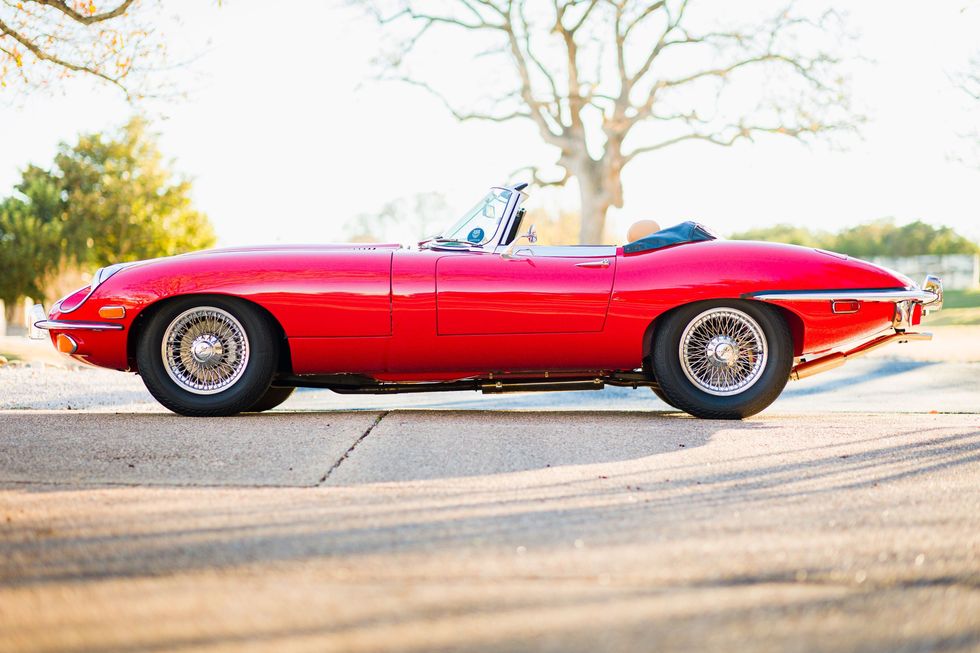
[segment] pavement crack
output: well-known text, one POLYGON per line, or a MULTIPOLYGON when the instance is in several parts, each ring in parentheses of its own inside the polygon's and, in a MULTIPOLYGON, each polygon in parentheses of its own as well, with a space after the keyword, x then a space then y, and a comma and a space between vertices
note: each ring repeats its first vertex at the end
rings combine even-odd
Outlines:
POLYGON ((391 413, 391 411, 384 411, 379 414, 375 420, 352 444, 345 452, 325 473, 319 480, 316 485, 320 486, 327 481, 332 474, 351 454, 355 449, 374 429, 381 421, 391 413))

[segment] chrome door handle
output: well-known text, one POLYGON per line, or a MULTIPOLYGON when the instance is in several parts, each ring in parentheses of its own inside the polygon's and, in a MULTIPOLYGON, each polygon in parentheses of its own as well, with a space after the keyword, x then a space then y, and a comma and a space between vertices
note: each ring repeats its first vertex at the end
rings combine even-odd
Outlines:
POLYGON ((501 257, 506 260, 524 260, 535 255, 532 249, 526 248, 520 248, 513 252, 508 249, 508 250, 502 253, 501 257))
POLYGON ((591 268, 607 268, 611 265, 608 259, 603 259, 598 261, 591 261, 575 264, 576 267, 591 268))

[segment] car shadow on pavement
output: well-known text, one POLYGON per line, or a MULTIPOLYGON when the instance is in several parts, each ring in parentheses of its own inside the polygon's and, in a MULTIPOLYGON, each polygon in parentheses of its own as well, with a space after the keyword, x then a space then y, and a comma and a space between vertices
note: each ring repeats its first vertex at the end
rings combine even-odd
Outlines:
POLYGON ((612 547, 644 540, 685 551, 698 540, 696 524, 722 524, 739 531, 778 532, 795 529, 811 530, 831 515, 842 521, 866 519, 859 512, 825 512, 823 506, 875 503, 873 492, 899 498, 918 495, 934 478, 950 478, 961 468, 980 470, 980 429, 895 429, 894 435, 770 451, 760 449, 709 464, 697 451, 677 450, 620 458, 619 462, 595 462, 513 473, 311 488, 168 488, 106 487, 36 491, 36 486, 9 487, 1 492, 7 520, 0 524, 0 578, 5 585, 31 585, 273 563, 368 559, 387 555, 425 556, 435 548, 445 552, 485 549, 548 551, 580 541, 612 547))
MULTIPOLYGON (((61 485, 288 486, 345 485, 491 475, 638 459, 703 446, 718 427, 730 423, 695 420, 679 414, 620 411, 462 411, 402 410, 394 411, 332 411, 246 415, 229 418, 185 418, 170 414, 21 413, 11 412, 0 415, 0 482, 61 485)), ((760 422, 741 426, 745 429, 769 428, 760 422)))

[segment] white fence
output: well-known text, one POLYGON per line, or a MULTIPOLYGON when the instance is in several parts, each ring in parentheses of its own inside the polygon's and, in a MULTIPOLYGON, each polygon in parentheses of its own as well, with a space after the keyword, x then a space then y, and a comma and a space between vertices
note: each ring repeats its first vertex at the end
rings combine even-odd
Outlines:
POLYGON ((958 254, 956 255, 923 255, 908 257, 876 257, 868 259, 874 263, 902 273, 910 277, 917 283, 921 283, 927 274, 933 274, 942 277, 944 288, 959 290, 976 288, 980 287, 980 255, 970 254, 958 254))

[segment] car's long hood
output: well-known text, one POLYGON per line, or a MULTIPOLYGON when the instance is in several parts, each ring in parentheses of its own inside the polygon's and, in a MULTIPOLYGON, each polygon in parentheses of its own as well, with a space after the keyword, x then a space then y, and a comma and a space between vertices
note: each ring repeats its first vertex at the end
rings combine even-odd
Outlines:
POLYGON ((288 254, 300 252, 354 251, 375 250, 384 249, 395 250, 400 249, 401 245, 393 243, 329 243, 325 244, 281 244, 238 246, 210 249, 180 255, 184 257, 196 257, 238 253, 288 254))

